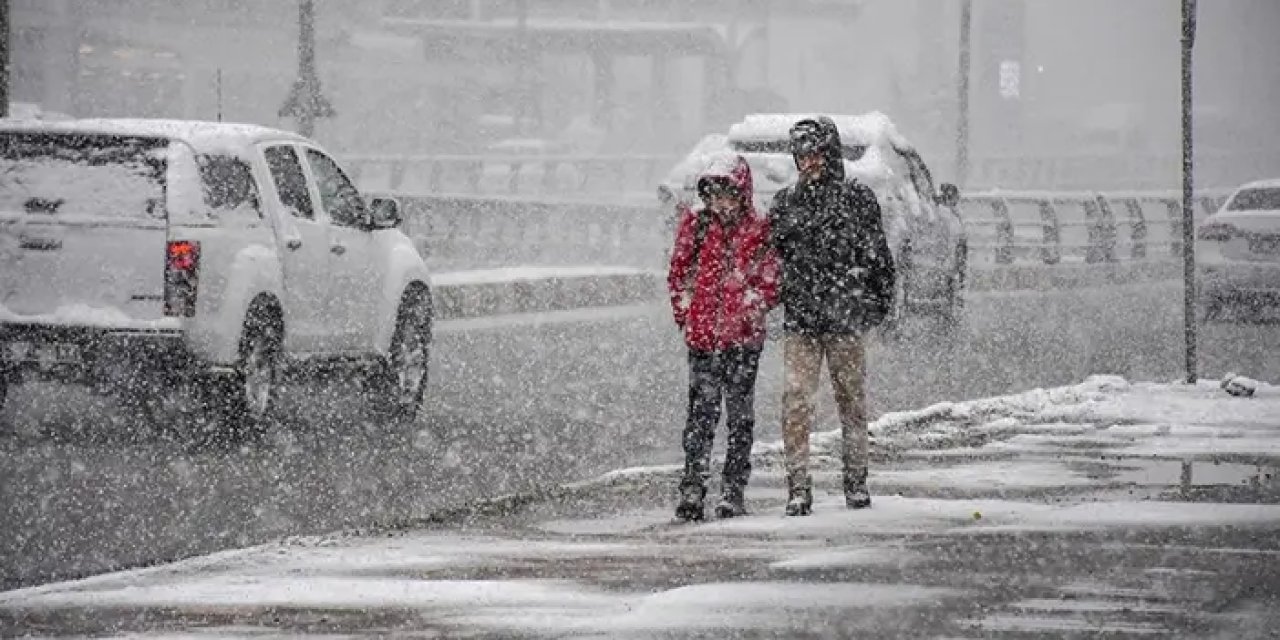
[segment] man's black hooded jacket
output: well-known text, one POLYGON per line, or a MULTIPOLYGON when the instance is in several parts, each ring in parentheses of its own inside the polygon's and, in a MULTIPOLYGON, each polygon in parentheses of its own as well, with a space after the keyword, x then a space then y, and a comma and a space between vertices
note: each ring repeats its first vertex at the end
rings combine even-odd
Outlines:
POLYGON ((821 178, 810 182, 802 175, 797 183, 776 193, 770 212, 771 239, 782 260, 781 302, 785 310, 786 332, 807 335, 839 335, 860 333, 882 323, 892 308, 896 277, 893 259, 883 227, 880 207, 873 192, 855 180, 845 178, 838 128, 830 118, 822 117, 815 121, 824 141, 820 148, 827 162, 821 178))

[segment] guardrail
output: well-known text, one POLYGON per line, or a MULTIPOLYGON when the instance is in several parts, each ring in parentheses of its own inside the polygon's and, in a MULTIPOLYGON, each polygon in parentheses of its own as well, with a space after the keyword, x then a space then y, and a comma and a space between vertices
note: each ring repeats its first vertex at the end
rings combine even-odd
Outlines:
POLYGON ((343 160, 353 180, 366 191, 425 193, 447 193, 473 195, 573 196, 630 193, 654 194, 655 186, 677 161, 676 157, 661 155, 613 155, 607 156, 583 154, 539 155, 490 155, 344 156, 343 160))
MULTIPOLYGON (((521 265, 593 264, 623 265, 660 270, 671 239, 663 213, 655 198, 653 205, 465 195, 392 195, 403 201, 406 232, 415 237, 434 269, 449 270, 521 265)), ((1182 256, 1182 196, 1171 192, 1058 193, 1044 192, 986 192, 964 196, 960 211, 968 234, 970 265, 980 266, 1087 264, 1169 259, 1182 256)), ((1211 190, 1197 194, 1197 219, 1217 210, 1229 191, 1211 190)))
MULTIPOLYGON (((435 290, 441 317, 463 317, 634 303, 660 299, 665 256, 672 238, 659 204, 602 204, 583 201, 454 195, 425 196, 388 194, 401 200, 406 228, 436 273, 502 267, 589 265, 637 267, 638 272, 547 278, 514 278, 495 283, 442 282, 435 290)), ((1047 291, 1177 279, 1182 251, 1182 202, 1179 194, 1151 192, 1097 193, 990 192, 968 195, 960 203, 969 241, 969 288, 973 291, 1047 291)), ((1217 210, 1229 192, 1213 190, 1196 195, 1197 218, 1217 210)))
MULTIPOLYGON (((1176 257, 1183 255, 1183 214, 1182 195, 1168 192, 1056 193, 1047 192, 989 192, 967 195, 962 200, 962 215, 968 232, 971 261, 986 262, 1002 265, 1030 262, 1052 265, 1074 261, 1097 263, 1176 257)), ((1192 216, 1199 219, 1216 211, 1229 194, 1230 190, 1209 190, 1198 193, 1195 198, 1197 209, 1192 216)))

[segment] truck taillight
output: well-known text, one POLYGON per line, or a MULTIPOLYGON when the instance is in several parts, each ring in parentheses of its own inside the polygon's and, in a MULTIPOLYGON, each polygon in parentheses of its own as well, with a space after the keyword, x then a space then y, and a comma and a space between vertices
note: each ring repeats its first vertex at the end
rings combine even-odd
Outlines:
POLYGON ((194 317, 199 275, 200 243, 189 241, 170 241, 166 246, 165 295, 165 316, 186 317, 194 317))

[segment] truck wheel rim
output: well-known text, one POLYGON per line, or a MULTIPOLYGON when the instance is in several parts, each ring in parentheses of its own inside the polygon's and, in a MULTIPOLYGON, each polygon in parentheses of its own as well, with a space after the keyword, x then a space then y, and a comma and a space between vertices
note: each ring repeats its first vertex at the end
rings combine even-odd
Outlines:
POLYGON ((400 343, 396 359, 397 366, 396 374, 397 388, 402 402, 406 404, 417 401, 419 389, 426 374, 427 359, 421 335, 416 331, 406 331, 400 343))
POLYGON ((259 336, 253 340, 245 359, 243 375, 244 392, 250 414, 255 417, 264 416, 268 411, 275 382, 275 370, 270 348, 265 337, 259 336))

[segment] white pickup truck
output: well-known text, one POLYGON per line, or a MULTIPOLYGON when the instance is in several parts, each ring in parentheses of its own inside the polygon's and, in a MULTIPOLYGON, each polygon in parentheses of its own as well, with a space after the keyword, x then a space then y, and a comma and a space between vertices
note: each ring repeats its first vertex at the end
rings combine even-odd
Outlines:
POLYGON ((10 386, 29 380, 81 383, 131 396, 192 392, 199 410, 230 437, 249 434, 273 419, 283 371, 293 367, 352 366, 366 373, 375 404, 396 420, 414 416, 424 397, 433 308, 426 265, 410 240, 399 230, 400 212, 394 199, 364 200, 336 162, 314 142, 291 133, 249 125, 161 120, 78 120, 65 122, 0 121, 0 411, 10 386))

